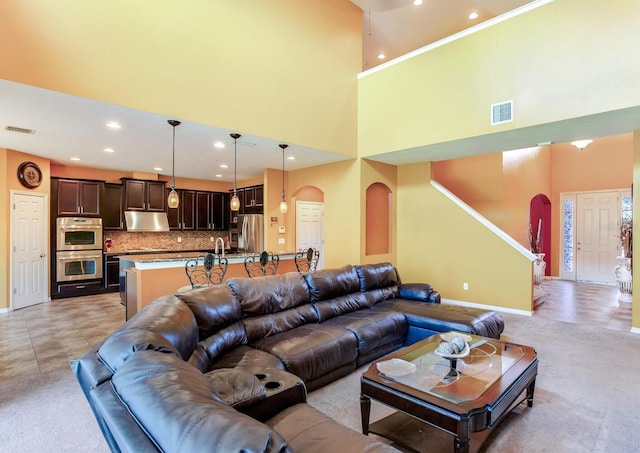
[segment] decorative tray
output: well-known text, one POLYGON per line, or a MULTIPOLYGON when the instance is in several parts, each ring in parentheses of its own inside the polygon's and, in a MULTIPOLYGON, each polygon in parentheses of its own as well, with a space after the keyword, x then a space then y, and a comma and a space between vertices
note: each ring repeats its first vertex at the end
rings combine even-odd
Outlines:
POLYGON ((400 359, 394 358, 389 360, 379 362, 376 364, 378 371, 385 375, 392 377, 408 375, 416 371, 416 364, 400 359))

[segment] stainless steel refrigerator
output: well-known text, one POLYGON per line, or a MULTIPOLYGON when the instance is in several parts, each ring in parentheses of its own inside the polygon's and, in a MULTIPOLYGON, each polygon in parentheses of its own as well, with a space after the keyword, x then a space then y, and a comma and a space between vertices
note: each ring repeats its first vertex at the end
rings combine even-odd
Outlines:
POLYGON ((264 218, 262 214, 244 214, 238 216, 238 225, 241 225, 241 235, 239 239, 239 248, 243 251, 249 253, 261 253, 264 249, 264 218))

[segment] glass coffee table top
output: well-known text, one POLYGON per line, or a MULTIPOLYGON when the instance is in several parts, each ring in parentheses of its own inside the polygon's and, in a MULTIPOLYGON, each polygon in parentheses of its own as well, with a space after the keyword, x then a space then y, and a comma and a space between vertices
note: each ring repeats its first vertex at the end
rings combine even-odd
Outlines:
POLYGON ((464 357, 446 358, 434 352, 443 340, 439 335, 434 335, 429 341, 423 342, 421 346, 404 354, 396 355, 391 359, 377 363, 378 374, 386 379, 394 381, 453 403, 457 403, 477 399, 510 368, 525 355, 521 346, 508 344, 478 336, 470 335, 469 350, 464 357))

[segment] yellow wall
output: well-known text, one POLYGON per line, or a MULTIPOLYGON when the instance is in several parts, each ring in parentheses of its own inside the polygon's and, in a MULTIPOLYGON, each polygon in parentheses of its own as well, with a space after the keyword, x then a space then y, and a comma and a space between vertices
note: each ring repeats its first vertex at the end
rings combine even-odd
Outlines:
POLYGON ((447 299, 462 300, 486 305, 506 307, 518 310, 530 311, 532 302, 532 265, 530 260, 469 215, 430 185, 431 166, 428 162, 398 167, 398 218, 397 223, 398 265, 404 282, 429 282, 447 299), (469 291, 463 291, 463 282, 468 282, 469 291))
MULTIPOLYGON (((361 208, 361 198, 357 195, 361 193, 360 172, 360 166, 356 159, 337 163, 324 165, 306 169, 288 172, 288 186, 290 193, 295 194, 303 187, 313 186, 324 193, 324 268, 338 267, 348 264, 356 264, 360 263, 361 245, 361 208)), ((295 220, 295 210, 290 206, 289 215, 295 220)), ((290 240, 295 241, 295 233, 290 240)), ((294 229, 290 226, 290 232, 294 229)))
POLYGON ((352 156, 356 154, 356 75, 361 67, 361 45, 362 11, 347 0, 330 0, 303 2, 296 0, 272 0, 265 2, 250 0, 185 2, 154 0, 95 2, 32 0, 7 0, 0 3, 0 42, 12 44, 0 46, 0 78, 182 119, 352 156))
POLYGON ((358 136, 361 153, 365 156, 505 131, 640 105, 640 92, 637 88, 640 72, 636 44, 640 39, 640 3, 626 0, 592 0, 586 8, 584 0, 558 0, 378 72, 367 75, 359 80, 358 109, 358 136), (514 121, 496 126, 490 126, 490 105, 508 100, 514 101, 514 121))

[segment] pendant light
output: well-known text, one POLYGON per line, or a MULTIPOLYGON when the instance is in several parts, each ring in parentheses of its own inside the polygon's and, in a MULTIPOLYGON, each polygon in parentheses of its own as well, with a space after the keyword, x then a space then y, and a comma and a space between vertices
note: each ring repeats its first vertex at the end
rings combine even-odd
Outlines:
POLYGON ((233 195, 230 201, 230 207, 231 211, 238 211, 240 207, 240 203, 239 199, 237 195, 236 181, 237 171, 237 139, 241 137, 241 135, 236 133, 231 133, 230 135, 234 140, 234 180, 233 195))
POLYGON ((285 149, 289 146, 286 144, 279 144, 279 146, 282 150, 282 198, 280 204, 280 212, 283 213, 287 213, 288 209, 288 206, 286 201, 285 200, 284 176, 285 168, 284 170, 285 156, 285 149))
POLYGON ((179 205, 179 198, 177 193, 175 189, 175 127, 181 124, 181 122, 176 120, 168 120, 168 122, 173 128, 173 147, 172 156, 173 160, 172 165, 172 181, 171 190, 168 196, 168 208, 177 208, 179 205))

